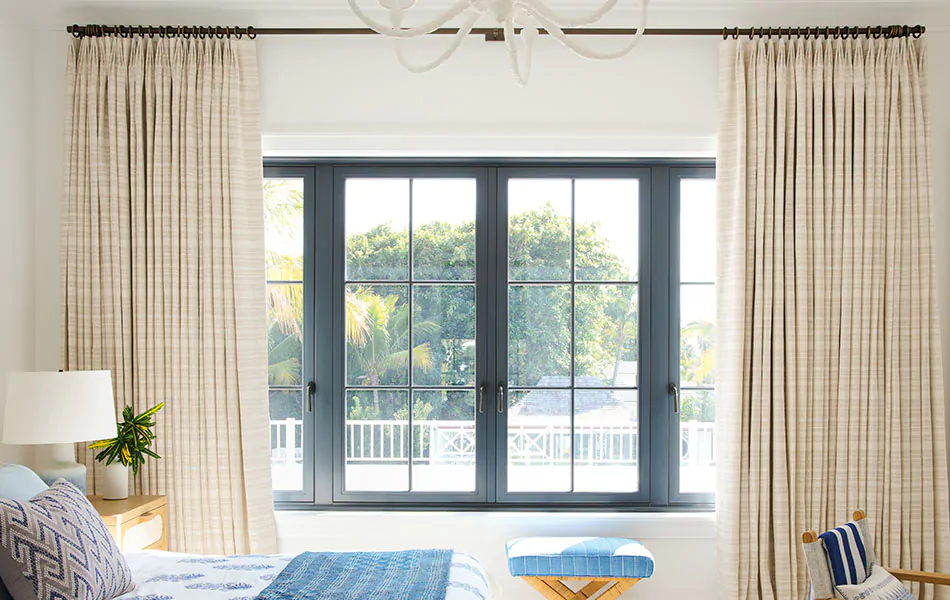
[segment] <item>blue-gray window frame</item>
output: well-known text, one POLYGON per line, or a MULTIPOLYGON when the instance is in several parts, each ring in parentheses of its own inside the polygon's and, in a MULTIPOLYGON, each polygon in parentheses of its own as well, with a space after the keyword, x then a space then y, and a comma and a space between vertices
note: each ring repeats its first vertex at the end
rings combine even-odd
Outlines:
POLYGON ((303 382, 314 382, 312 397, 304 399, 303 491, 274 491, 275 505, 282 510, 516 510, 713 511, 715 495, 679 493, 679 417, 674 413, 670 383, 678 385, 679 323, 673 316, 679 314, 679 182, 685 178, 715 178, 714 160, 702 159, 439 159, 265 158, 264 177, 298 177, 304 179, 304 347, 303 382), (503 486, 507 461, 505 435, 507 411, 488 410, 476 416, 476 491, 472 493, 418 492, 356 492, 344 490, 344 333, 342 320, 345 277, 344 183, 347 177, 453 177, 474 177, 478 183, 476 280, 478 353, 476 381, 486 385, 488 407, 494 407, 499 384, 507 390, 506 372, 507 250, 507 179, 514 177, 630 177, 640 179, 640 274, 639 278, 640 320, 640 481, 636 493, 508 493, 503 486))

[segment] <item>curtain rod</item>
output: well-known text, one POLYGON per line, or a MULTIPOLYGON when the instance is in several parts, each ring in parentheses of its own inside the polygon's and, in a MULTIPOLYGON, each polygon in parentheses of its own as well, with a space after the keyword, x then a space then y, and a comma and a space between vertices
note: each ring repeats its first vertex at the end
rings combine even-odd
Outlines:
MULTIPOLYGON (((125 25, 70 25, 65 29, 76 38, 109 36, 126 37, 135 36, 201 38, 247 37, 253 39, 260 35, 349 36, 379 35, 370 28, 267 28, 227 26, 159 26, 125 25)), ((744 37, 793 37, 856 38, 860 36, 879 38, 920 37, 926 32, 925 26, 891 25, 892 26, 781 27, 721 28, 646 28, 643 35, 658 36, 720 36, 724 39, 744 37)), ((584 36, 631 36, 637 33, 637 29, 625 28, 563 28, 564 34, 584 36)), ((505 41, 504 30, 499 28, 473 28, 469 34, 483 36, 486 41, 505 41)), ((455 35, 460 31, 456 28, 439 28, 428 35, 455 35)), ((540 29, 540 35, 548 35, 547 31, 540 29)))

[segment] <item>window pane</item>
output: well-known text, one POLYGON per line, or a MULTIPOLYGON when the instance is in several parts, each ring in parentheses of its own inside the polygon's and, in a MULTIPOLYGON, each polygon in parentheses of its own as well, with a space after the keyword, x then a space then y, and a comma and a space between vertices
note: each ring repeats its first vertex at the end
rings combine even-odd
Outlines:
POLYGON ((404 281, 408 279, 409 241, 409 179, 354 179, 346 179, 345 192, 346 267, 346 278, 351 281, 404 281))
POLYGON ((682 179, 680 183, 680 312, 679 317, 680 339, 680 388, 679 476, 681 493, 714 493, 716 478, 714 448, 715 425, 716 309, 716 192, 714 179, 682 179))
POLYGON ((575 395, 575 431, 574 436, 575 492, 610 492, 631 493, 637 491, 639 475, 638 470, 638 395, 636 390, 576 390, 575 395))
POLYGON ((413 385, 452 386, 469 386, 475 383, 475 285, 413 285, 413 385))
POLYGON ((572 229, 571 218, 572 182, 568 179, 513 179, 508 182, 509 246, 509 277, 511 281, 569 281, 571 274, 571 239, 572 229))
POLYGON ((283 491, 294 491, 301 490, 303 486, 303 451, 302 392, 298 390, 270 390, 269 395, 271 458, 273 489, 283 491))
MULTIPOLYGON (((346 287, 345 299, 346 361, 346 385, 358 386, 407 385, 409 376, 409 318, 408 285, 389 285, 363 286, 351 285, 346 287)), ((422 347, 413 348, 412 358, 414 365, 425 359, 426 349, 422 347)))
POLYGON ((714 179, 682 179, 680 183, 680 276, 681 282, 715 282, 717 248, 716 225, 716 185, 714 179))
POLYGON ((446 491, 467 492, 476 490, 476 450, 475 391, 456 391, 416 390, 413 395, 413 440, 412 491, 446 491))
POLYGON ((550 491, 571 492, 571 394, 570 390, 551 390, 537 389, 513 391, 509 392, 508 433, 507 449, 508 453, 507 486, 508 492, 537 492, 550 491))
POLYGON ((273 489, 279 491, 301 491, 303 487, 303 455, 304 441, 302 389, 303 377, 302 369, 304 336, 303 259, 304 237, 304 179, 299 177, 264 178, 264 202, 268 351, 268 375, 269 391, 271 460, 273 489))
POLYGON ((712 386, 715 382, 715 351, 716 333, 715 329, 716 309, 716 293, 715 286, 706 284, 692 285, 681 285, 680 298, 680 387, 703 386, 712 386))
POLYGON ((680 471, 680 492, 685 493, 710 493, 716 490, 716 466, 714 449, 715 435, 715 392, 711 390, 688 390, 681 392, 680 471))
POLYGON ((576 340, 575 351, 575 385, 587 387, 600 386, 638 386, 638 300, 637 287, 633 285, 577 285, 575 289, 576 340))
POLYGON ((570 384, 571 344, 571 285, 510 285, 509 290, 508 331, 508 385, 517 387, 542 386, 566 387, 570 384))
POLYGON ((303 281, 303 244, 304 180, 300 178, 265 178, 264 183, 264 203, 267 279, 274 281, 303 281))
POLYGON ((407 390, 348 390, 346 402, 346 442, 345 489, 349 491, 409 491, 409 398, 407 390))
POLYGON ((476 247, 475 222, 476 218, 476 181, 472 179, 427 179, 413 179, 412 186, 413 246, 413 276, 415 280, 475 281, 476 247))
POLYGON ((575 184, 575 230, 576 280, 598 281, 637 281, 639 254, 638 250, 639 236, 638 218, 639 198, 639 181, 635 179, 576 179, 575 184))
POLYGON ((269 284, 265 287, 267 291, 268 321, 268 376, 269 386, 298 386, 302 384, 301 366, 303 354, 303 284, 269 284))

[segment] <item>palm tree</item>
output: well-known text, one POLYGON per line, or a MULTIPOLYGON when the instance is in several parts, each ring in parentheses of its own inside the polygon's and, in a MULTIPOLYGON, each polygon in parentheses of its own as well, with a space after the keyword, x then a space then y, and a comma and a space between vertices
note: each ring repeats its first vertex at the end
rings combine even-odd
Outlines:
POLYGON ((704 383, 715 372, 715 324, 710 321, 694 321, 681 327, 681 336, 684 346, 690 339, 690 343, 699 354, 692 358, 687 366, 687 371, 690 375, 690 380, 696 383, 704 383))
POLYGON ((636 339, 638 332, 638 299, 632 289, 628 290, 622 289, 620 294, 607 310, 608 316, 616 323, 615 339, 615 349, 614 365, 610 385, 615 387, 619 374, 620 366, 623 361, 624 347, 628 339, 636 339))
MULTIPOLYGON (((428 342, 417 345, 410 350, 409 311, 408 304, 399 305, 399 298, 395 295, 381 296, 364 287, 348 291, 347 304, 347 314, 353 313, 358 318, 365 318, 365 327, 353 327, 347 323, 348 351, 348 378, 357 380, 360 384, 376 388, 384 384, 405 384, 402 373, 405 368, 418 368, 427 372, 435 366, 431 349, 428 342), (350 335, 351 329, 359 329, 359 335, 350 335)), ((413 327, 418 334, 430 334, 438 330, 438 325, 430 321, 414 322, 413 327)), ((374 390, 374 409, 379 410, 378 390, 374 390)))

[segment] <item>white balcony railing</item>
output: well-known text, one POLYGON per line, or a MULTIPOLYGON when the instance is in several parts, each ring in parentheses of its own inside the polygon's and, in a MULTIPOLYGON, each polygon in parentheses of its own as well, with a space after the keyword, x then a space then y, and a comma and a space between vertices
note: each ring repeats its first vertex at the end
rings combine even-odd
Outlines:
MULTIPOLYGON (((638 463, 638 425, 576 425, 572 441, 569 427, 540 424, 510 424, 508 428, 508 457, 510 464, 525 466, 554 466, 570 464, 571 441, 574 447, 574 464, 603 466, 615 464, 630 465, 638 463)), ((347 422, 346 455, 348 464, 404 464, 409 458, 409 422, 405 420, 367 420, 347 422)), ((414 438, 412 459, 415 464, 441 465, 459 465, 474 464, 476 435, 474 423, 459 421, 418 421, 412 424, 414 438)), ((715 423, 690 421, 681 423, 681 466, 707 468, 715 465, 715 423)), ((293 464, 302 461, 302 421, 293 419, 271 420, 272 464, 293 464)))

